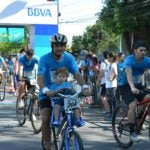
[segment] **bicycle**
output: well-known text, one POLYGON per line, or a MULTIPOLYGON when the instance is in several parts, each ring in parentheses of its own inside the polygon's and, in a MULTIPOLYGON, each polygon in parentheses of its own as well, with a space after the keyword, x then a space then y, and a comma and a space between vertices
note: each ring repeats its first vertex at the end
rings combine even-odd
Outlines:
MULTIPOLYGON (((127 118, 128 110, 128 106, 124 104, 125 105, 121 105, 117 106, 113 114, 112 119, 112 131, 115 139, 119 146, 123 148, 127 148, 133 145, 133 143, 130 139, 130 130, 128 124, 128 116, 127 118)), ((144 99, 137 103, 136 112, 135 129, 136 133, 139 134, 147 136, 147 133, 150 141, 150 98, 146 98, 148 99, 144 99), (147 131, 148 129, 148 133, 147 131)), ((140 91, 140 93, 150 94, 150 90, 143 90, 145 91, 140 91)))
POLYGON ((25 124, 27 116, 28 115, 32 125, 33 129, 35 133, 40 133, 41 131, 41 115, 40 108, 37 97, 38 98, 37 94, 35 90, 36 90, 36 80, 34 79, 26 79, 22 80, 25 82, 25 91, 22 95, 22 99, 25 105, 23 108, 19 108, 18 105, 18 100, 17 98, 16 107, 16 111, 17 117, 19 124, 19 126, 23 126, 25 124))
MULTIPOLYGON (((73 95, 64 95, 59 93, 58 96, 64 99, 64 107, 61 109, 61 114, 59 115, 63 117, 62 121, 60 116, 60 120, 60 123, 58 128, 52 125, 54 118, 54 108, 52 111, 51 123, 50 124, 52 136, 51 138, 52 148, 56 149, 57 150, 84 150, 84 149, 83 145, 82 140, 78 132, 74 130, 76 129, 73 127, 77 124, 75 122, 74 109, 81 107, 80 106, 80 101, 78 97, 79 93, 77 93, 73 95), (65 113, 64 116, 62 114, 63 112, 63 108, 64 108, 65 113)), ((42 141, 43 150, 45 150, 43 142, 43 138, 42 141)), ((52 106, 56 105, 55 104, 53 100, 52 102, 52 106)))

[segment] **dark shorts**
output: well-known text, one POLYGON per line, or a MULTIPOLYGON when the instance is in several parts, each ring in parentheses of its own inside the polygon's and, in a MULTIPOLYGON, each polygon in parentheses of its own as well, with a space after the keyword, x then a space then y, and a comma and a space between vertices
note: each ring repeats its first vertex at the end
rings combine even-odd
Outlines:
POLYGON ((59 98, 53 98, 52 102, 53 101, 56 105, 57 104, 61 106, 65 106, 64 105, 63 99, 59 98))
MULTIPOLYGON (((146 94, 139 94, 141 95, 137 94, 133 94, 129 85, 130 84, 125 84, 127 85, 120 86, 119 89, 121 96, 122 94, 122 99, 126 101, 125 102, 127 105, 136 100, 135 99, 139 100, 137 101, 142 101, 146 94)), ((144 86, 140 85, 135 85, 136 88, 140 90, 144 90, 145 89, 144 86)))
POLYGON ((49 97, 48 99, 44 99, 39 101, 40 105, 40 107, 41 109, 46 108, 51 108, 51 103, 49 97))
POLYGON ((105 84, 101 84, 101 86, 100 95, 104 97, 105 95, 106 97, 106 88, 105 84))

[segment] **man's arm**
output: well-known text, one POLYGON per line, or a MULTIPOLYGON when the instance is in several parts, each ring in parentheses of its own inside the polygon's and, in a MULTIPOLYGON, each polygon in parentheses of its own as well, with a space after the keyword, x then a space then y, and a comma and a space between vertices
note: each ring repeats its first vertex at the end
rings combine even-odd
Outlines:
POLYGON ((130 68, 126 68, 125 70, 127 78, 128 83, 130 86, 132 92, 136 94, 140 93, 138 92, 140 91, 136 88, 135 87, 132 76, 132 69, 130 68))
POLYGON ((43 75, 38 75, 37 78, 37 82, 40 89, 43 89, 44 87, 44 79, 43 75))
POLYGON ((85 85, 86 84, 81 74, 79 73, 75 73, 74 76, 75 80, 76 79, 80 86, 85 85))

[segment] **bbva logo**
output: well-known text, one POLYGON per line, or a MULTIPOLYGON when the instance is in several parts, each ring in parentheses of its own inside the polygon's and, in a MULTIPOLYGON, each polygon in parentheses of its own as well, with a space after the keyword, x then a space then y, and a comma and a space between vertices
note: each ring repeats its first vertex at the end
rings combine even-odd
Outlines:
POLYGON ((51 13, 50 9, 46 9, 36 8, 28 8, 28 16, 38 16, 51 17, 51 13))

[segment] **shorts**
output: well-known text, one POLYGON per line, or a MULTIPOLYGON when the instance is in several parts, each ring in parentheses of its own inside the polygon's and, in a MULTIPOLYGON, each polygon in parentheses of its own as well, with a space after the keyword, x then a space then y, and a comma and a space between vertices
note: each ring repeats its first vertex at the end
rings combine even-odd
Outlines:
MULTIPOLYGON (((138 102, 139 100, 139 102, 142 101, 146 94, 142 94, 138 95, 140 94, 135 94, 132 92, 130 87, 129 84, 127 84, 119 87, 120 93, 122 95, 122 99, 126 101, 125 102, 128 106, 131 102, 135 101, 136 98, 138 102)), ((145 89, 144 86, 143 86, 139 84, 140 85, 135 85, 136 88, 140 90, 144 90, 145 89)))
POLYGON ((100 87, 101 85, 100 89, 101 87, 100 92, 100 96, 104 96, 102 97, 106 96, 106 88, 105 84, 101 84, 100 87))
POLYGON ((63 99, 59 98, 55 97, 57 98, 52 98, 52 101, 54 101, 54 103, 60 105, 60 106, 64 106, 64 102, 63 99))
POLYGON ((49 98, 41 100, 38 102, 40 103, 40 107, 41 109, 45 108, 49 108, 50 110, 51 106, 51 103, 49 98))

